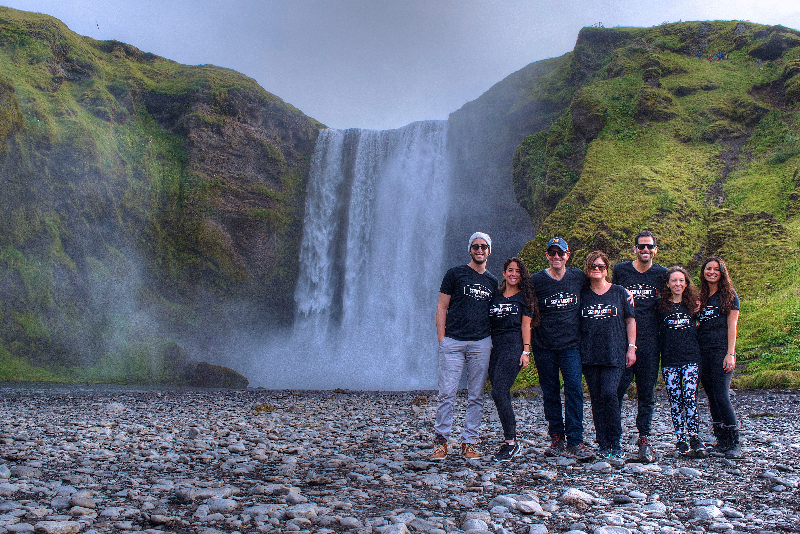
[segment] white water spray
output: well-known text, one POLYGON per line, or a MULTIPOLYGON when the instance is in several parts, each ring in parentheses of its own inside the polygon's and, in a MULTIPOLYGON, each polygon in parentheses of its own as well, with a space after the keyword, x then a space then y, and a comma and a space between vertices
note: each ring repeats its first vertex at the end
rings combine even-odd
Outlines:
POLYGON ((355 130, 322 130, 313 159, 308 187, 298 284, 295 295, 296 319, 290 342, 285 344, 284 361, 272 361, 270 375, 263 385, 272 388, 332 389, 337 388, 388 390, 431 389, 436 387, 437 354, 434 316, 443 269, 444 233, 448 207, 447 121, 426 121, 387 131, 355 130))

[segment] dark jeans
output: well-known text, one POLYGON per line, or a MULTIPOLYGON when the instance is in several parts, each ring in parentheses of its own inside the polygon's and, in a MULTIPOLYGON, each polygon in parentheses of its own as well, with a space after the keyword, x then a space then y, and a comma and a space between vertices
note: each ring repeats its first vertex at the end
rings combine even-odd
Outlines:
POLYGON ((653 342, 641 343, 636 351, 636 362, 630 367, 623 370, 617 391, 618 401, 621 409, 624 396, 632 381, 636 380, 638 408, 637 412, 636 425, 640 436, 650 436, 651 427, 655 403, 655 387, 658 379, 659 359, 660 352, 657 343, 653 342))
POLYGON ((494 401, 503 430, 505 440, 510 441, 516 439, 516 421, 512 403, 511 388, 520 370, 520 358, 523 350, 521 332, 511 332, 504 334, 492 336, 492 350, 490 358, 488 376, 492 386, 491 395, 494 401))
POLYGON ((592 412, 597 441, 601 449, 619 449, 622 435, 620 405, 617 395, 617 389, 623 372, 622 368, 607 366, 584 365, 583 370, 590 396, 592 412))
POLYGON ((726 355, 727 349, 720 349, 715 351, 703 351, 700 367, 700 380, 707 395, 712 422, 721 423, 727 426, 737 427, 737 420, 729 395, 730 386, 733 373, 723 371, 723 361, 726 355))
POLYGON ((565 435, 568 447, 583 443, 583 394, 581 373, 582 369, 579 349, 575 347, 561 350, 549 350, 535 349, 534 358, 542 390, 544 413, 545 417, 548 422, 549 434, 565 435), (560 389, 559 370, 564 380, 564 415, 562 419, 562 407, 560 389))

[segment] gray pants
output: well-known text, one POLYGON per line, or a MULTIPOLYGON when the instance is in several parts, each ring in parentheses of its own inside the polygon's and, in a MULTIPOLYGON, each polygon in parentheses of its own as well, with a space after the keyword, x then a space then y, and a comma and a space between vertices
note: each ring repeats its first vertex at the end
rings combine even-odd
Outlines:
POLYGON ((488 367, 492 345, 490 336, 478 341, 459 341, 445 336, 439 345, 438 355, 439 359, 438 384, 439 386, 438 403, 434 429, 436 435, 449 439, 453 420, 454 403, 462 372, 466 367, 468 399, 462 434, 462 443, 477 443, 479 436, 479 429, 483 413, 484 391, 488 373, 488 367))

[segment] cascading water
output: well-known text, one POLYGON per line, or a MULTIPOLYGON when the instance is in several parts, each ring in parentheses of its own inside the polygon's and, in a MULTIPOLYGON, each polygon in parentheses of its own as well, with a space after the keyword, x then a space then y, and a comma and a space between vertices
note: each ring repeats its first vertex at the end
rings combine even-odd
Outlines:
POLYGON ((295 295, 296 317, 291 346, 292 374, 271 387, 336 388, 398 390, 435 388, 437 367, 434 316, 443 269, 444 233, 448 209, 449 175, 446 121, 423 121, 395 130, 324 130, 320 134, 313 160, 308 188, 298 284, 295 295))

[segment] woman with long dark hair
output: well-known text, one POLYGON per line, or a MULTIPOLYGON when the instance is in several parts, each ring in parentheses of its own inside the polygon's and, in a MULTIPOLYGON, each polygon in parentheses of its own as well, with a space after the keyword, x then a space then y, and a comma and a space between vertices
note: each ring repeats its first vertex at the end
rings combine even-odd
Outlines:
POLYGON ((722 453, 728 458, 740 458, 742 453, 737 419, 730 400, 730 387, 732 376, 736 363, 736 354, 735 350, 740 301, 730 279, 729 272, 724 261, 715 255, 706 259, 701 268, 701 284, 698 338, 701 354, 700 379, 707 396, 712 420, 712 428, 717 441, 713 449, 716 453, 722 453))
POLYGON ((489 309, 492 343, 488 376, 492 386, 491 394, 496 406, 503 430, 505 440, 498 451, 493 457, 494 461, 507 462, 519 453, 520 446, 516 439, 516 420, 512 405, 511 388, 520 370, 528 366, 530 359, 531 328, 538 323, 538 303, 528 270, 521 259, 514 257, 507 260, 503 267, 503 279, 489 309))
POLYGON ((661 343, 661 361, 662 373, 669 399, 671 417, 676 436, 676 450, 681 454, 691 453, 695 458, 703 458, 709 455, 699 435, 699 421, 696 402, 701 354, 697 339, 696 320, 693 312, 697 309, 698 295, 686 270, 678 266, 673 266, 666 272, 666 287, 662 290, 658 305, 659 330, 661 343))

